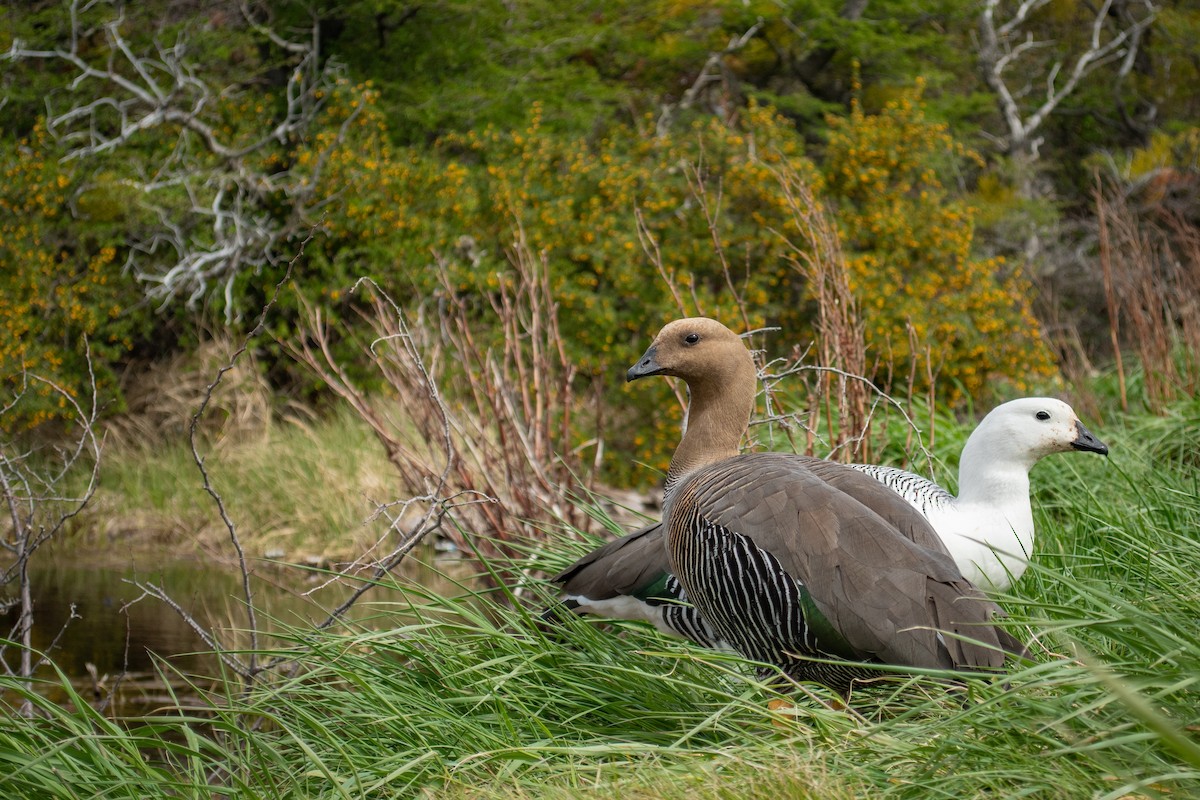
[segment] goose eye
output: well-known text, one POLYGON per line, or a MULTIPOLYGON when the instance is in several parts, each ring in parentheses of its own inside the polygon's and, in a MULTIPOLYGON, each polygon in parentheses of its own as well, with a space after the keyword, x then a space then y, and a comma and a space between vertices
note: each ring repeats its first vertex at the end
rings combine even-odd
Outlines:
POLYGON ((1044 411, 1038 411, 1035 415, 1038 420, 1044 421, 1050 419, 1051 416, 1049 412, 1042 410, 1044 411))
POLYGON ((688 333, 684 338, 684 342, 689 345, 693 345, 697 343, 700 339, 699 334, 695 333, 688 333))

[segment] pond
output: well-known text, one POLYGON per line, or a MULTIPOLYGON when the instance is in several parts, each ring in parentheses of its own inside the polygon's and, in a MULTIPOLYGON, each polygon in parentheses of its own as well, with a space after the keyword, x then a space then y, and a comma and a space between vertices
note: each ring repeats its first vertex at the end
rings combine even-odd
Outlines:
MULTIPOLYGON (((179 613, 156 597, 146 596, 134 583, 155 584, 200 624, 236 633, 248 627, 238 566, 197 557, 164 557, 163 552, 78 554, 61 548, 39 552, 30 567, 34 601, 33 647, 48 654, 82 695, 98 702, 116 690, 113 701, 120 714, 133 714, 174 703, 157 667, 163 660, 174 670, 191 675, 217 675, 218 663, 201 637, 179 613)), ((270 628, 274 619, 287 626, 305 627, 319 624, 352 590, 345 582, 328 584, 328 572, 259 560, 253 564, 252 588, 261 628, 270 628)), ((411 556, 399 571, 402 578, 445 593, 461 594, 463 589, 446 574, 463 574, 466 570, 456 561, 438 561, 436 569, 411 556)), ((351 619, 379 615, 378 601, 403 601, 402 589, 380 586, 372 589, 349 614, 351 619)), ((8 635, 18 620, 15 607, 0 617, 0 634, 8 635)), ((13 669, 19 656, 12 647, 3 655, 13 669)), ((174 688, 190 694, 191 688, 181 679, 174 688)), ((387 624, 387 616, 371 620, 373 625, 387 624)), ((37 676, 50 677, 50 668, 42 668, 37 676)), ((246 640, 229 639, 236 646, 246 640)))

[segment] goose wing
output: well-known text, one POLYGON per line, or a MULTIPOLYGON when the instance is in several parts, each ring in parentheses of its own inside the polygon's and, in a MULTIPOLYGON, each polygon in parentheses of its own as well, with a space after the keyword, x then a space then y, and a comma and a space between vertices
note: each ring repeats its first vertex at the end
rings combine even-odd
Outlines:
MULTIPOLYGON (((896 528, 898 532, 919 546, 950 555, 941 538, 922 513, 919 517, 911 513, 914 507, 897 489, 878 476, 849 465, 812 458, 804 457, 804 464, 812 472, 831 486, 852 496, 896 528)), ((947 492, 927 481, 923 482, 953 499, 947 492)), ((899 470, 893 470, 903 475, 912 475, 899 470)), ((889 470, 893 468, 877 468, 881 470, 889 470)), ((925 480, 913 475, 918 480, 925 480)))
POLYGON ((785 572, 808 591, 820 613, 862 657, 888 663, 931 668, 997 668, 1003 665, 1009 638, 991 624, 999 609, 966 581, 923 517, 883 486, 863 475, 864 484, 832 468, 823 476, 805 458, 767 453, 737 456, 698 471, 679 489, 665 515, 673 535, 678 521, 692 519, 718 525, 746 537, 777 560, 785 572), (938 543, 938 548, 920 545, 908 537, 938 543), (904 505, 896 506, 887 494, 904 505))
POLYGON ((594 600, 604 600, 623 595, 640 597, 657 584, 664 582, 669 573, 664 531, 661 524, 656 522, 618 538, 590 552, 550 580, 561 585, 566 595, 585 596, 594 600))
MULTIPOLYGON (((665 548, 665 530, 660 523, 656 522, 626 534, 586 554, 570 566, 551 578, 552 582, 561 584, 566 594, 587 596, 596 599, 609 599, 618 595, 642 596, 649 588, 662 583, 669 570, 668 558, 665 548)), ((946 550, 940 539, 929 525, 912 525, 908 504, 899 499, 895 493, 875 491, 879 485, 876 480, 864 480, 861 472, 841 464, 804 456, 792 456, 817 476, 834 487, 855 495, 865 505, 896 526, 899 531, 917 543, 935 550, 946 550)))

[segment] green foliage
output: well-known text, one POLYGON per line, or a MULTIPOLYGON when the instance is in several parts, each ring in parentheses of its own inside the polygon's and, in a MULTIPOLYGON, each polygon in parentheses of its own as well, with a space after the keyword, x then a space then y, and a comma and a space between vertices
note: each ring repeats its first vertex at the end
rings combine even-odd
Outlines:
MULTIPOLYGON (((1189 126, 1171 131, 1156 131, 1143 146, 1129 150, 1117 161, 1116 165, 1122 179, 1140 185, 1148 196, 1146 200, 1152 204, 1161 202, 1163 192, 1180 187, 1171 185, 1187 181, 1187 175, 1200 165, 1200 126, 1189 126)), ((1089 165, 1098 168, 1112 164, 1112 159, 1097 158, 1089 159, 1089 165)))
MULTIPOLYGON (((80 181, 74 169, 55 160, 57 152, 40 126, 29 136, 0 149, 0 263, 6 266, 0 270, 0 385, 10 397, 24 386, 26 373, 34 373, 75 393, 86 386, 89 366, 85 357, 85 338, 95 359, 99 387, 110 392, 115 378, 113 370, 147 321, 147 314, 136 306, 142 293, 122 273, 118 252, 119 230, 110 225, 81 225, 71 218, 71 198, 80 181)), ((37 399, 28 396, 19 418, 4 418, 9 426, 32 426, 65 412, 67 400, 42 381, 30 388, 37 399)))
POLYGON ((1150 55, 1152 66, 1144 65, 1134 73, 1136 90, 1153 98, 1165 120, 1195 123, 1200 112, 1200 99, 1192 89, 1200 80, 1200 66, 1194 57, 1194 43, 1200 35, 1200 9, 1193 3, 1163 3, 1153 33, 1154 39, 1150 55))
MULTIPOLYGON (((0 788, 12 797, 69 797, 102 790, 113 796, 207 796, 216 780, 227 797, 556 797, 870 797, 893 798, 1024 796, 1043 798, 1122 797, 1150 792, 1189 797, 1200 791, 1200 767, 1194 759, 1200 646, 1200 605, 1192 578, 1200 567, 1200 548, 1192 535, 1200 520, 1197 467, 1145 447, 1148 430, 1164 433, 1162 420, 1137 415, 1094 426, 1113 449, 1109 459, 1065 454, 1042 460, 1032 473, 1038 535, 1034 564, 1003 603, 1015 628, 1034 641, 1031 663, 1013 667, 1006 681, 968 680, 960 695, 929 679, 902 680, 854 693, 851 712, 830 709, 825 692, 797 696, 791 713, 769 712, 770 692, 753 680, 750 664, 663 638, 644 625, 573 622, 549 629, 533 617, 554 595, 526 576, 529 565, 551 573, 593 543, 583 539, 551 550, 537 544, 532 562, 490 565, 526 595, 519 602, 505 591, 453 597, 408 586, 408 602, 374 605, 374 614, 333 631, 285 630, 264 649, 264 656, 286 655, 296 667, 246 694, 231 685, 207 711, 172 711, 116 724, 92 710, 63 674, 50 678, 74 703, 65 707, 38 700, 38 719, 0 714, 0 788)), ((936 457, 951 464, 971 423, 953 424, 941 415, 936 457)), ((0 678, 12 704, 26 695, 12 678, 0 678)))
MULTIPOLYGON (((951 1, 873 1, 853 20, 841 0, 555 4, 546 0, 514 4, 361 0, 311 10, 289 1, 264 3, 256 20, 293 33, 317 24, 324 56, 345 66, 346 79, 331 88, 311 129, 249 154, 241 166, 272 181, 257 218, 292 227, 273 253, 284 261, 318 222, 321 231, 292 275, 301 296, 325 313, 352 319, 360 307, 347 290, 360 274, 433 303, 444 290, 430 263, 449 261, 456 291, 468 294, 486 320, 517 235, 544 254, 583 380, 607 381, 614 364, 622 368, 678 305, 639 236, 634 211, 641 210, 663 269, 688 308, 740 323, 776 322, 801 344, 810 339, 810 296, 784 256, 798 232, 781 205, 773 170, 793 169, 813 180, 820 200, 837 207, 881 381, 900 379, 929 351, 943 398, 1016 392, 1054 372, 1030 313, 1032 289, 1017 267, 979 254, 1007 250, 1029 222, 1002 164, 979 161, 963 145, 994 129, 994 104, 974 70, 971 41, 978 9, 951 1), (723 56, 720 76, 666 125, 663 108, 680 102, 711 58, 753 27, 757 34, 723 56), (978 183, 973 209, 962 198, 978 183), (704 210, 715 220, 716 246, 704 210)), ((6 235, 6 301, 14 310, 3 371, 15 375, 17 350, 37 349, 64 362, 63 380, 80 379, 79 333, 101 339, 100 372, 119 372, 130 350, 162 357, 223 312, 252 318, 282 274, 282 264, 244 263, 227 299, 210 287, 185 308, 179 296, 155 318, 143 301, 152 287, 124 269, 131 241, 161 228, 134 186, 180 153, 196 159, 194 176, 216 168, 170 125, 144 131, 120 151, 54 168, 70 182, 47 195, 56 204, 53 231, 22 222, 6 235), (68 251, 66 290, 75 306, 44 304, 47 268, 68 251), (31 260, 29 242, 72 241, 31 260), (104 274, 107 288, 81 290, 88 270, 104 274), (46 326, 31 326, 34 313, 65 317, 46 326)), ((122 31, 144 53, 175 36, 187 42, 204 79, 224 92, 208 112, 235 146, 257 139, 282 107, 284 54, 231 6, 202 11, 161 1, 128 7, 122 31)), ((1194 12, 1171 6, 1121 93, 1132 113, 1140 96, 1171 110, 1162 127, 1194 128, 1194 93, 1183 92, 1194 12)), ((85 97, 67 91, 74 68, 49 61, 4 63, 8 125, 31 141, 47 97, 58 111, 85 97)), ((1052 138, 1048 174, 1070 188, 1085 151, 1133 141, 1113 130, 1118 114, 1073 115, 1052 138)), ((69 25, 62 7, 45 4, 5 16, 0 39, 47 47, 64 40, 69 25)), ((212 235, 181 185, 159 189, 158 203, 193 246, 212 245, 212 235)), ((1053 3, 1040 18, 1057 43, 1044 56, 1063 56, 1085 36, 1075 4, 1053 3)), ((615 444, 661 467, 673 435, 673 417, 657 432, 635 431, 615 444)), ((24 169, 4 190, 16 204, 53 178, 24 169)), ((288 298, 270 324, 277 337, 289 336, 302 305, 288 298)), ((1161 133, 1128 160, 1137 166, 1160 162, 1161 133)), ((269 370, 280 383, 311 388, 293 368, 276 361, 269 370)), ((1108 102, 1105 81, 1097 81, 1071 110, 1108 102)), ((49 164, 64 152, 39 133, 39 163, 49 164)), ((222 185, 218 170, 195 195, 202 208, 222 185)), ((605 400, 624 410, 631 395, 606 387, 605 400)), ((668 408, 665 387, 637 393, 668 408)), ((105 50, 99 32, 85 51, 99 60, 105 50)), ((89 24, 111 10, 101 3, 87 10, 89 24)))
MULTIPOLYGON (((750 108, 738 130, 712 120, 698 121, 683 136, 655 137, 648 120, 641 128, 615 126, 600 140, 567 139, 544 130, 538 105, 525 127, 511 132, 494 129, 444 137, 431 152, 392 147, 379 116, 362 117, 372 132, 359 147, 345 149, 330 160, 330 192, 337 191, 344 212, 327 220, 329 238, 314 243, 312 262, 300 283, 320 289, 324 299, 337 303, 354 273, 372 274, 385 287, 411 287, 411 306, 455 294, 472 306, 497 345, 502 334, 493 316, 501 285, 511 286, 515 242, 544 259, 562 333, 562 347, 585 380, 597 382, 616 419, 618 449, 633 449, 656 466, 664 467, 677 437, 679 406, 665 402, 667 388, 639 392, 633 406, 611 370, 622 370, 639 356, 652 332, 673 315, 702 312, 734 321, 740 297, 748 307, 752 326, 777 318, 802 326, 808 321, 795 311, 804 293, 784 259, 786 243, 768 230, 788 231, 790 219, 773 170, 785 167, 810 172, 792 128, 769 109, 750 108), (728 276, 714 249, 705 203, 731 267, 728 276), (636 212, 640 213, 657 258, 644 252, 636 212), (450 285, 442 286, 442 270, 430 268, 431 259, 445 262, 450 285), (687 298, 687 309, 677 307, 670 294, 673 286, 687 298), (644 413, 656 401, 664 407, 661 415, 644 413)), ((628 480, 626 466, 614 474, 628 480)))
POLYGON ((1005 377, 1020 391, 1053 373, 1030 311, 1028 285, 997 261, 976 258, 972 250, 972 210, 943 186, 939 176, 970 156, 941 126, 926 120, 918 96, 909 94, 874 117, 857 110, 846 120, 833 120, 822 183, 793 127, 771 109, 751 104, 734 128, 712 119, 695 121, 684 134, 657 136, 648 118, 638 127, 614 125, 598 140, 564 138, 544 128, 539 104, 521 130, 488 129, 443 137, 431 151, 393 148, 378 114, 361 117, 366 137, 331 158, 329 186, 336 187, 345 213, 328 219, 329 240, 314 244, 312 270, 325 298, 338 300, 338 281, 363 272, 388 285, 411 286, 415 302, 451 291, 469 299, 486 321, 502 283, 509 284, 515 240, 544 258, 567 353, 586 379, 599 382, 608 407, 629 409, 612 427, 629 433, 613 443, 655 467, 664 468, 677 436, 677 409, 664 388, 629 393, 608 375, 634 361, 654 331, 670 317, 701 312, 740 325, 782 324, 791 343, 811 341, 811 291, 788 258, 806 239, 787 203, 780 175, 788 172, 806 176, 820 197, 838 203, 860 307, 868 310, 868 335, 880 364, 876 379, 905 381, 913 358, 904 326, 911 320, 919 357, 931 346, 942 397, 979 396, 986 382, 1005 377), (443 287, 430 259, 447 262, 452 285, 443 287))
MULTIPOLYGON (((547 0, 506 5, 453 0, 419 4, 391 1, 368 0, 339 4, 324 12, 322 27, 329 53, 349 64, 354 73, 371 76, 388 98, 385 117, 395 142, 419 146, 446 132, 481 129, 491 124, 508 129, 520 125, 531 101, 540 97, 561 98, 546 120, 551 129, 578 132, 621 111, 630 94, 622 85, 623 63, 638 56, 623 51, 639 47, 635 40, 613 48, 620 21, 643 14, 638 4, 588 2, 567 8, 547 0)), ((282 19, 308 24, 307 12, 290 4, 281 4, 282 19)))
POLYGON ((1030 284, 1018 272, 1007 270, 1001 259, 979 259, 973 248, 975 210, 947 190, 942 177, 980 158, 952 139, 945 126, 926 119, 919 88, 887 103, 879 115, 867 116, 856 102, 847 118, 829 120, 832 128, 824 169, 829 193, 836 199, 856 294, 863 310, 868 343, 901 379, 912 373, 922 375, 928 365, 938 379, 937 394, 952 401, 965 395, 977 398, 989 387, 996 396, 1025 391, 1055 373, 1032 309, 1030 284), (1012 390, 996 391, 996 380, 1006 379, 1012 390))
MULTIPOLYGON (((538 104, 521 130, 493 129, 445 136, 431 150, 392 145, 374 86, 339 85, 311 139, 262 155, 264 169, 285 160, 299 176, 321 163, 315 203, 328 208, 323 236, 310 243, 293 279, 300 295, 329 313, 350 315, 356 301, 347 292, 358 275, 372 275, 383 285, 410 289, 412 306, 454 291, 474 304, 486 330, 501 283, 510 284, 514 240, 543 257, 560 318, 566 352, 586 380, 599 383, 608 406, 629 411, 614 418, 615 447, 663 469, 677 436, 679 410, 665 386, 631 394, 608 376, 637 358, 653 331, 673 315, 703 313, 740 325, 782 324, 791 343, 811 340, 811 290, 789 260, 806 238, 789 206, 780 176, 797 173, 841 207, 860 307, 870 310, 869 337, 885 367, 903 380, 911 357, 903 326, 911 319, 919 348, 936 344, 941 375, 978 395, 984 379, 1005 375, 1018 384, 1048 371, 1018 280, 998 278, 999 264, 975 259, 971 252, 970 209, 944 189, 937 176, 949 153, 962 152, 941 126, 927 122, 914 98, 894 102, 878 117, 856 112, 845 122, 834 120, 822 183, 794 128, 774 111, 751 104, 734 128, 711 118, 695 120, 684 133, 659 136, 648 118, 636 126, 614 125, 601 139, 566 138, 544 128, 538 104), (1013 321, 1028 325, 1031 337, 1009 334, 994 348, 988 339, 1013 321), (444 286, 431 260, 447 263, 451 285, 444 286), (345 145, 325 154, 323 148, 338 129, 345 145), (899 302, 894 286, 908 284, 907 302, 899 302)), ((81 205, 119 225, 122 183, 103 177, 81 196, 81 205)), ((235 284, 234 305, 245 309, 265 302, 270 282, 247 273, 235 284)), ((287 337, 299 308, 288 294, 272 322, 276 336, 287 337)), ((229 105, 230 124, 242 124, 255 113, 254 101, 244 98, 229 105)), ((610 476, 627 482, 636 470, 621 466, 610 476)))

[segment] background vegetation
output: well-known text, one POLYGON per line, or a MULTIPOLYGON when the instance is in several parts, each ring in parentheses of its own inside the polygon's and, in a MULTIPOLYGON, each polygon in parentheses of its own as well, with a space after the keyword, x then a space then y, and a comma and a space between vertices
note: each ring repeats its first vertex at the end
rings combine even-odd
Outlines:
MULTIPOLYGON (((601 398, 610 415, 580 415, 575 445, 603 436, 610 451, 663 464, 674 436, 642 422, 665 395, 631 399, 605 372, 635 356, 649 332, 684 309, 748 325, 779 324, 799 343, 814 338, 815 291, 794 258, 811 250, 789 213, 784 173, 800 174, 837 223, 864 329, 869 376, 888 391, 917 380, 954 405, 993 400, 1088 373, 1130 335, 1125 309, 1103 297, 1096 191, 1132 222, 1169 215, 1143 253, 1143 275, 1160 295, 1186 291, 1159 275, 1195 228, 1197 68, 1189 43, 1200 13, 1187 3, 1122 0, 1099 8, 1073 3, 876 2, 508 4, 371 1, 318 9, 294 2, 210 5, 41 3, 10 9, 3 18, 5 109, 0 249, 7 264, 0 293, 7 330, 0 369, 12 387, 23 369, 81 385, 80 337, 90 337, 108 411, 123 407, 121 380, 223 329, 251 320, 301 241, 316 231, 273 325, 278 337, 293 334, 303 307, 315 304, 351 326, 363 305, 349 288, 367 274, 409 308, 453 290, 500 336, 492 310, 501 284, 512 279, 517 244, 544 260, 580 396, 601 398), (987 17, 998 30, 1002 65, 978 32, 987 17)), ((269 347, 258 358, 278 396, 311 401, 323 393, 293 362, 269 347)), ((1173 332, 1196 315, 1182 302, 1143 310, 1173 332)), ((1129 248, 1113 247, 1112 281, 1133 270, 1129 248)), ((57 411, 49 396, 19 424, 36 425, 57 411)), ((617 465, 628 459, 606 461, 613 482, 640 479, 617 465)))
POLYGON ((0 794, 10 796, 449 797, 975 797, 1185 797, 1200 791, 1197 728, 1200 405, 1200 164, 1200 8, 1187 1, 834 0, 556 3, 364 0, 319 6, 290 0, 198 4, 155 1, 13 5, 1 15, 0 208, 0 475, 6 507, 3 610, 21 615, 0 645, 0 794), (863 691, 846 713, 803 695, 793 716, 766 711, 767 692, 741 660, 699 651, 631 624, 545 626, 536 616, 555 596, 542 578, 617 529, 612 486, 655 483, 677 437, 683 407, 669 385, 625 387, 621 376, 666 319, 698 312, 755 331, 764 389, 749 445, 913 465, 952 486, 954 462, 976 410, 1027 392, 1066 395, 1113 448, 1112 460, 1056 456, 1035 471, 1039 553, 1006 607, 1035 652, 1005 682, 970 681, 965 704, 926 675, 863 691), (28 565, 56 538, 105 546, 135 529, 224 556, 245 587, 239 619, 205 630, 223 674, 196 680, 152 716, 127 718, 31 648, 28 565), (272 550, 347 559, 331 576, 363 599, 352 622, 338 610, 316 628, 280 625, 253 598, 254 558, 272 550), (366 607, 370 591, 429 536, 475 557, 480 576, 455 597, 406 584, 407 602, 366 607))

